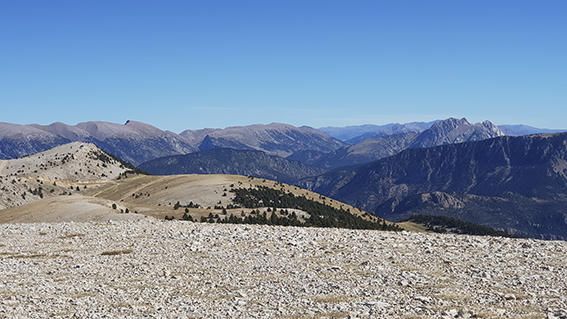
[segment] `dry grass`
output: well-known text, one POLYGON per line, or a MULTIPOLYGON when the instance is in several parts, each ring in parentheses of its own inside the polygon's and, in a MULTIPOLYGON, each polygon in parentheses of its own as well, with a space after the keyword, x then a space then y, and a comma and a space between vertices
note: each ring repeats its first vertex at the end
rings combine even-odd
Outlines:
POLYGON ((11 253, 1 253, 0 256, 1 256, 6 259, 17 259, 36 258, 45 257, 48 255, 44 254, 40 254, 36 253, 31 254, 11 253))
MULTIPOLYGON (((130 207, 130 211, 136 210, 141 214, 161 219, 167 216, 173 216, 180 220, 184 213, 183 209, 173 210, 174 203, 178 201, 184 203, 190 200, 201 205, 202 208, 190 209, 190 215, 197 220, 210 214, 208 213, 219 214, 222 210, 210 209, 206 207, 214 207, 220 200, 222 207, 233 203, 233 195, 227 191, 228 196, 222 196, 225 190, 263 186, 284 191, 289 191, 298 196, 305 196, 310 199, 337 208, 342 207, 349 210, 354 214, 362 216, 366 219, 379 220, 375 217, 367 214, 351 206, 329 198, 323 199, 320 195, 307 190, 265 179, 257 178, 250 179, 244 176, 232 175, 220 175, 214 174, 196 175, 156 176, 136 176, 84 193, 95 197, 115 202, 119 202, 125 206, 130 207), (150 196, 144 196, 137 198, 132 194, 150 194, 150 196)), ((228 213, 240 214, 240 210, 251 211, 248 209, 236 209, 228 213)))
POLYGON ((129 254, 133 252, 133 250, 131 249, 121 249, 119 250, 115 250, 102 252, 101 255, 104 256, 113 256, 118 255, 129 254))
POLYGON ((57 238, 62 239, 66 239, 70 238, 83 237, 84 235, 85 234, 75 233, 68 233, 66 234, 57 238))
POLYGON ((73 257, 68 255, 54 254, 35 253, 31 254, 23 254, 15 253, 13 254, 2 254, 5 256, 4 259, 24 259, 45 258, 71 258, 73 257))
POLYGON ((422 225, 411 222, 402 222, 397 224, 405 230, 415 232, 428 232, 426 227, 422 225))
POLYGON ((529 297, 526 293, 525 291, 518 289, 513 289, 510 288, 506 289, 498 289, 501 295, 511 294, 514 295, 514 301, 519 301, 523 299, 528 299, 529 297))

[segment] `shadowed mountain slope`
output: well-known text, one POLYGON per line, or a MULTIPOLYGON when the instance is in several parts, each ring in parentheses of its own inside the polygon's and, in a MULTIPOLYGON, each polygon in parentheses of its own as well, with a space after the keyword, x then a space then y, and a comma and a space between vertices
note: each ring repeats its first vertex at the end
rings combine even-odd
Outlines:
POLYGON ((30 126, 4 123, 0 123, 0 159, 12 159, 44 151, 59 145, 65 144, 70 142, 70 140, 64 137, 30 126))
POLYGON ((138 167, 143 171, 151 174, 160 175, 193 174, 231 174, 260 177, 275 180, 286 182, 296 181, 302 178, 322 174, 323 170, 308 166, 300 162, 290 160, 275 156, 269 155, 260 151, 252 151, 218 148, 184 155, 171 156, 157 159, 142 164, 138 167))
POLYGON ((567 134, 518 137, 502 137, 481 141, 418 149, 409 149, 396 155, 364 165, 335 170, 318 177, 306 179, 300 184, 313 190, 358 206, 382 216, 399 220, 417 213, 446 215, 494 227, 547 238, 567 238, 567 214, 563 208, 567 201, 567 134))

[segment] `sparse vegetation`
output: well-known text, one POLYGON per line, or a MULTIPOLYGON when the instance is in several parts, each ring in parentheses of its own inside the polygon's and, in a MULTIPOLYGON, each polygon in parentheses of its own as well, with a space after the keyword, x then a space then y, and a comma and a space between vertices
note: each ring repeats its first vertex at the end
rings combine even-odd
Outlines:
POLYGON ((201 208, 201 205, 194 203, 191 201, 187 204, 183 205, 178 201, 174 204, 173 209, 176 210, 180 208, 184 208, 188 209, 193 208, 201 208))
POLYGON ((305 223, 301 222, 298 218, 295 212, 287 215, 281 214, 283 215, 278 216, 278 214, 274 212, 268 217, 266 212, 261 213, 259 210, 253 210, 250 214, 246 215, 247 214, 243 213, 239 216, 232 214, 225 218, 218 218, 218 216, 211 215, 205 220, 208 222, 226 223, 235 224, 253 224, 268 225, 291 226, 305 226, 305 223))
POLYGON ((66 239, 79 237, 83 237, 84 235, 85 234, 75 233, 68 233, 58 237, 60 239, 66 239))
POLYGON ((189 210, 187 209, 186 209, 182 219, 186 221, 194 221, 193 217, 189 214, 189 210))
MULTIPOLYGON (((295 209, 307 212, 310 216, 308 219, 300 223, 302 226, 319 227, 328 227, 362 229, 401 230, 397 225, 380 222, 375 221, 351 214, 348 210, 335 208, 309 199, 304 196, 297 196, 291 193, 262 186, 256 188, 238 189, 231 190, 235 195, 234 202, 244 207, 248 208, 275 207, 283 209, 295 209)), ((287 216, 283 213, 279 217, 277 213, 272 213, 269 218, 263 214, 257 214, 253 217, 246 216, 242 222, 246 222, 246 217, 250 223, 272 224, 281 225, 289 224, 294 225, 298 223, 298 217, 291 218, 294 213, 287 216)), ((232 217, 232 221, 236 221, 236 217, 232 217)), ((225 221, 230 222, 230 217, 225 221)))
POLYGON ((490 227, 476 224, 453 218, 444 216, 420 215, 416 215, 411 217, 408 221, 424 225, 427 229, 427 230, 439 233, 451 233, 486 236, 491 236, 512 237, 512 235, 502 231, 500 231, 490 227))
POLYGON ((130 249, 119 249, 121 250, 116 250, 106 251, 101 253, 101 256, 111 256, 127 254, 133 253, 131 252, 134 250, 130 249))

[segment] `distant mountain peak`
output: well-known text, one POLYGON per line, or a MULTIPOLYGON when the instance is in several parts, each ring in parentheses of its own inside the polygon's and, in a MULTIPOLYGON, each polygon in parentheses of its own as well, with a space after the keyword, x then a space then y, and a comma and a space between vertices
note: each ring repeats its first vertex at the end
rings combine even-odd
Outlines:
POLYGON ((480 123, 472 124, 465 118, 458 119, 456 118, 449 118, 447 119, 438 121, 433 124, 430 129, 426 130, 419 134, 409 148, 422 148, 448 144, 458 143, 488 139, 505 135, 496 125, 489 121, 484 121, 480 123))
POLYGON ((436 128, 454 128, 465 125, 473 125, 465 118, 464 117, 460 119, 451 117, 451 118, 440 120, 434 123, 431 128, 433 129, 436 128))
POLYGON ((481 125, 490 131, 491 131, 497 136, 505 136, 505 133, 496 125, 493 122, 486 120, 479 124, 481 125))

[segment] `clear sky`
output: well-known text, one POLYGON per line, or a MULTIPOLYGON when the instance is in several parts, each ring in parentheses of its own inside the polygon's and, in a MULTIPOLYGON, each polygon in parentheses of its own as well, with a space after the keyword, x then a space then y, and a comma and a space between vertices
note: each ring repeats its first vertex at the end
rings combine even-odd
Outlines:
POLYGON ((451 116, 466 117, 474 121, 489 119, 499 123, 522 123, 551 128, 567 128, 567 1, 525 0, 415 0, 368 1, 296 0, 192 0, 177 1, 161 0, 36 0, 0 1, 0 121, 22 123, 78 122, 88 120, 123 122, 129 119, 144 121, 174 131, 192 128, 275 122, 320 126, 429 120, 451 116))

